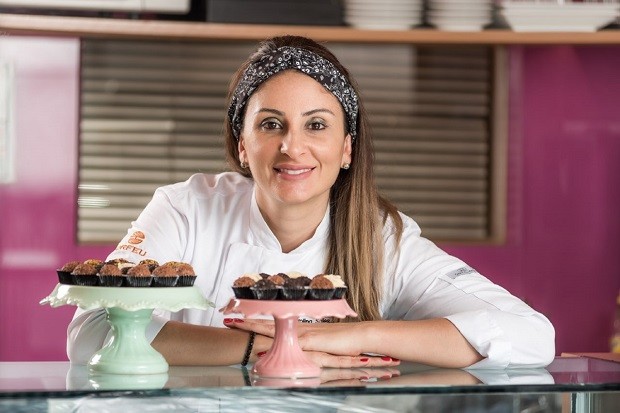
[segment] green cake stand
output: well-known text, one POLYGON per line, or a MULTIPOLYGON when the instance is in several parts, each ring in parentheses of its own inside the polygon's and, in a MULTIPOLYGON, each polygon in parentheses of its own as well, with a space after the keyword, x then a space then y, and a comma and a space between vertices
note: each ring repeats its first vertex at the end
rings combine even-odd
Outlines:
POLYGON ((145 288, 123 287, 93 287, 58 284, 50 295, 39 301, 43 305, 48 304, 53 307, 64 305, 75 305, 85 310, 104 308, 107 314, 107 320, 111 327, 112 336, 110 341, 89 359, 88 368, 93 373, 116 374, 159 374, 166 373, 169 367, 163 356, 152 347, 145 337, 146 328, 150 321, 152 313, 155 308, 174 312, 186 308, 206 309, 215 305, 205 299, 197 287, 149 287, 145 288))

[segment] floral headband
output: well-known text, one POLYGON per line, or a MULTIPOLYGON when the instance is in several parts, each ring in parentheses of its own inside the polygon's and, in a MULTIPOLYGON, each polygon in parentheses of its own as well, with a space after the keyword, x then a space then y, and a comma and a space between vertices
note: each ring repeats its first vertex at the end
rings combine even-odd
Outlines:
POLYGON ((334 95, 342 105, 347 119, 348 131, 354 141, 357 134, 358 98, 354 90, 345 77, 332 63, 320 56, 306 49, 284 46, 264 56, 258 61, 248 66, 232 97, 230 106, 228 110, 228 115, 234 136, 238 140, 241 132, 243 113, 248 100, 254 91, 264 82, 272 76, 287 69, 295 69, 313 78, 334 95))

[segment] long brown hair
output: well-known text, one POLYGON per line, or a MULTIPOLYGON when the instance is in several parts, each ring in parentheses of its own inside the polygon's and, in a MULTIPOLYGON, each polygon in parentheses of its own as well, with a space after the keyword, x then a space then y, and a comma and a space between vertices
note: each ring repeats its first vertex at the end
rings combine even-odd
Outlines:
MULTIPOLYGON (((358 319, 363 321, 381 319, 379 305, 382 295, 383 281, 384 244, 382 230, 386 220, 391 220, 396 230, 396 243, 400 240, 403 224, 396 207, 378 193, 374 177, 374 151, 366 112, 360 100, 358 118, 357 135, 352 147, 352 162, 349 170, 341 170, 331 190, 330 199, 330 218, 329 249, 325 269, 325 273, 340 274, 348 287, 347 300, 352 309, 358 313, 358 319)), ((262 41, 258 48, 240 68, 233 77, 228 91, 228 104, 246 68, 266 54, 284 46, 289 46, 308 50, 330 61, 345 76, 360 97, 356 85, 348 71, 328 49, 308 38, 297 36, 281 36, 262 41)), ((225 137, 228 163, 231 169, 247 177, 251 177, 249 169, 240 167, 237 141, 233 134, 231 124, 226 119, 225 126, 225 137)))

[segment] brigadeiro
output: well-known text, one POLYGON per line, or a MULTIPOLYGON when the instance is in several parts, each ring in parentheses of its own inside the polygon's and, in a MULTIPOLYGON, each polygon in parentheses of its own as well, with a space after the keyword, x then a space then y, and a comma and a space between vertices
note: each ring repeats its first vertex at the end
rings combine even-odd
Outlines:
POLYGON ((153 281, 153 277, 149 268, 148 265, 143 264, 139 264, 130 268, 127 272, 127 284, 132 287, 149 287, 153 281))
POLYGON ((254 286, 250 287, 253 293, 255 298, 261 300, 274 300, 277 298, 279 290, 278 286, 272 281, 268 279, 262 279, 257 281, 254 286))
POLYGON ((309 285, 308 298, 315 300, 328 300, 333 298, 335 291, 335 287, 331 280, 327 278, 323 273, 314 277, 309 285))
POLYGON ((159 266, 159 265, 158 261, 151 259, 143 259, 145 260, 141 260, 138 264, 143 264, 148 265, 150 270, 152 271, 159 266))
POLYGON ((121 270, 117 265, 111 264, 104 264, 99 273, 99 281, 102 286, 113 287, 120 287, 124 281, 124 277, 121 270))
POLYGON ((154 269, 152 274, 153 276, 153 286, 160 287, 172 287, 176 285, 179 277, 177 273, 177 268, 175 268, 175 265, 163 265, 154 269))
POLYGON ((176 267, 176 271, 178 276, 179 276, 177 284, 178 287, 185 287, 193 285, 197 277, 193 268, 190 264, 186 263, 182 263, 176 267))
POLYGON ((71 261, 64 264, 61 268, 57 270, 58 279, 61 284, 66 284, 70 285, 74 284, 72 273, 76 266, 80 264, 80 261, 71 261))
POLYGON ((271 281, 277 286, 283 286, 285 282, 285 278, 281 275, 280 274, 276 274, 268 277, 267 279, 271 281))
POLYGON ((345 284, 340 275, 331 274, 327 274, 323 276, 330 280, 334 286, 335 292, 334 290, 334 294, 332 298, 337 299, 342 299, 347 290, 346 284, 345 284))
POLYGON ((98 259, 89 259, 83 262, 85 264, 91 265, 95 268, 97 272, 101 269, 104 264, 104 263, 102 260, 98 259))
POLYGON ((76 266, 72 272, 73 281, 76 285, 85 286, 95 286, 98 284, 99 280, 97 276, 97 268, 91 264, 81 263, 76 266))
POLYGON ((280 298, 284 300, 300 300, 304 299, 307 293, 308 289, 305 278, 307 279, 309 284, 310 279, 306 277, 299 277, 297 278, 287 278, 284 283, 280 291, 280 298))
POLYGON ((294 271, 286 274, 289 278, 298 280, 306 286, 309 286, 311 279, 301 272, 294 271))
POLYGON ((115 265, 121 270, 122 274, 126 275, 129 269, 136 265, 135 263, 131 262, 126 259, 122 258, 117 258, 108 261, 107 260, 105 264, 110 264, 115 265))
POLYGON ((254 273, 248 273, 250 274, 245 274, 237 278, 233 283, 232 287, 236 298, 241 299, 253 299, 255 294, 251 291, 251 287, 255 285, 256 282, 263 279, 260 274, 254 273))

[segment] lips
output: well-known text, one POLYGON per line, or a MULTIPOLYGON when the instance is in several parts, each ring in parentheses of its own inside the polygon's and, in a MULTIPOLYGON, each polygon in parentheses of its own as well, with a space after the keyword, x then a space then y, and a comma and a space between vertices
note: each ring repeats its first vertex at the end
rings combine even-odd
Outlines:
POLYGON ((291 175, 300 175, 304 173, 310 172, 313 168, 296 169, 278 168, 274 168, 276 171, 282 174, 291 175))

